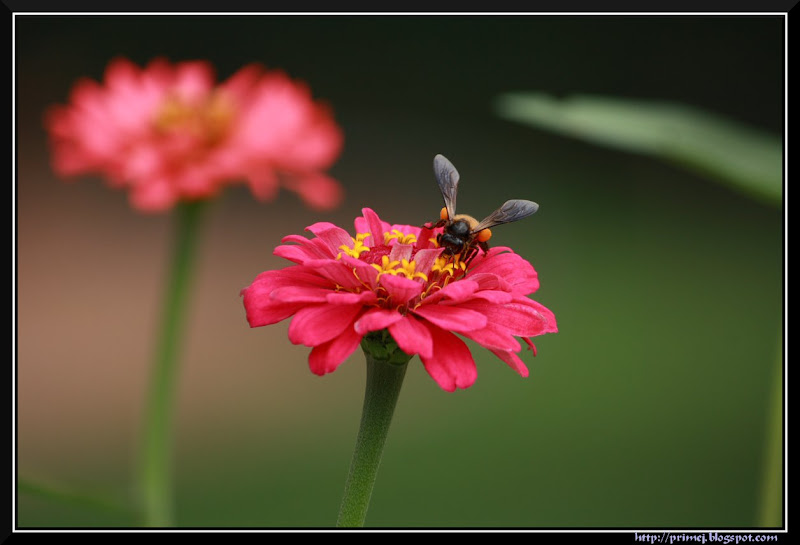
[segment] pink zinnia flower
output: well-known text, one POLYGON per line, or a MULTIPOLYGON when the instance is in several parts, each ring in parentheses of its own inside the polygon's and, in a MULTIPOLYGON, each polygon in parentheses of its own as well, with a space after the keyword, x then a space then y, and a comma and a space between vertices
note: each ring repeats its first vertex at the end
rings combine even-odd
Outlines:
POLYGON ((342 148, 343 136, 328 107, 313 100, 307 86, 291 79, 281 71, 269 71, 258 65, 247 65, 223 83, 216 85, 212 66, 203 60, 173 64, 158 58, 142 69, 125 59, 116 59, 108 65, 103 85, 88 79, 80 80, 72 90, 70 104, 51 107, 44 120, 50 134, 54 170, 60 175, 103 174, 112 186, 130 189, 131 204, 143 211, 167 210, 180 200, 206 199, 215 195, 229 182, 246 182, 259 200, 273 200, 280 185, 298 193, 305 202, 316 209, 334 208, 343 197, 339 183, 322 172, 336 160, 342 148))
POLYGON ((286 236, 273 253, 296 264, 280 270, 263 272, 241 293, 251 328, 271 324, 293 316, 288 333, 291 343, 313 347, 309 357, 310 369, 319 376, 334 371, 360 344, 365 335, 386 329, 401 350, 409 355, 418 354, 430 376, 446 391, 470 387, 477 377, 476 365, 466 344, 454 332, 487 348, 524 377, 529 371, 518 355, 522 347, 516 337, 522 338, 535 353, 530 337, 558 331, 553 312, 526 296, 538 290, 539 282, 533 266, 508 248, 495 246, 486 253, 480 250, 468 267, 443 254, 436 241, 438 230, 385 223, 370 208, 364 208, 362 217, 355 219, 355 237, 331 223, 319 222, 306 228, 316 237, 286 236))

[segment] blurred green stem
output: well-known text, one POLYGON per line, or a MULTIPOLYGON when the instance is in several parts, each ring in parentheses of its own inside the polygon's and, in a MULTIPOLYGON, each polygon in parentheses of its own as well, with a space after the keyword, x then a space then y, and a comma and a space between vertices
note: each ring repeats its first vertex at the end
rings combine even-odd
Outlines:
POLYGON ((783 418, 784 408, 783 355, 782 336, 775 368, 775 372, 768 416, 766 440, 764 455, 763 478, 760 501, 758 526, 762 527, 777 528, 782 526, 783 486, 783 437, 784 423, 783 418))
POLYGON ((172 445, 172 428, 177 369, 180 348, 185 322, 189 289, 198 234, 198 225, 205 202, 179 203, 175 211, 176 232, 169 281, 165 295, 159 341, 151 374, 144 424, 144 431, 140 463, 144 525, 151 527, 167 527, 173 524, 172 445))
POLYGON ((399 364, 388 359, 379 358, 365 348, 367 363, 366 389, 360 427, 337 522, 337 527, 363 527, 388 431, 406 371, 409 357, 401 353, 396 353, 399 364))

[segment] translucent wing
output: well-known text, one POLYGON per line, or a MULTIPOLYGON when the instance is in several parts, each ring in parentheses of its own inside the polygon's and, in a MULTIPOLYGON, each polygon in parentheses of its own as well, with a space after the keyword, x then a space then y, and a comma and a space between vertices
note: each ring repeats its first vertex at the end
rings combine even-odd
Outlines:
POLYGON ((513 199, 505 202, 503 205, 477 224, 472 231, 475 232, 501 224, 517 221, 533 214, 538 210, 538 204, 533 201, 513 199))
POLYGON ((443 196, 448 215, 452 219, 456 213, 456 198, 459 179, 459 175, 456 169, 448 159, 438 153, 434 159, 434 170, 436 178, 443 196))

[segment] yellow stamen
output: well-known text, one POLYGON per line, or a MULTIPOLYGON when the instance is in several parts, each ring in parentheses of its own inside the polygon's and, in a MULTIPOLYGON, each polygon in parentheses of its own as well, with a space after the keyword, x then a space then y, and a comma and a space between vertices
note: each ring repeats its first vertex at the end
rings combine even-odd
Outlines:
POLYGON ((371 264, 378 272, 378 279, 383 274, 388 274, 395 275, 399 272, 395 268, 401 263, 398 261, 390 261, 388 256, 384 255, 381 259, 381 264, 371 264))
POLYGON ((415 269, 416 265, 415 260, 410 262, 406 259, 402 259, 402 267, 397 272, 397 274, 402 274, 410 279, 421 278, 427 282, 428 278, 424 273, 418 272, 417 273, 415 269))
POLYGON ((236 113, 234 105, 228 97, 221 93, 215 92, 202 100, 192 103, 176 95, 169 95, 161 105, 153 122, 155 129, 163 133, 168 133, 174 131, 190 134, 200 140, 203 145, 213 145, 221 141, 227 134, 236 113))
POLYGON ((454 273, 453 268, 454 267, 453 262, 444 257, 440 256, 441 257, 437 257, 432 267, 432 272, 438 272, 442 274, 447 274, 451 275, 454 273))
POLYGON ((378 272, 378 279, 382 274, 402 275, 410 279, 420 278, 427 282, 427 275, 416 271, 416 265, 415 261, 409 261, 406 259, 402 259, 402 261, 390 260, 388 256, 382 256, 381 260, 381 264, 371 264, 378 272))
POLYGON ((438 272, 442 275, 446 275, 450 277, 454 276, 457 271, 465 272, 466 268, 466 263, 459 260, 459 256, 457 254, 452 260, 444 256, 437 257, 431 269, 432 272, 438 272))
MULTIPOLYGON (((358 233, 355 238, 351 237, 353 244, 352 248, 346 245, 342 245, 338 248, 345 254, 355 258, 359 258, 361 253, 370 251, 370 247, 367 247, 363 242, 366 237, 370 236, 370 233, 358 233)), ((341 259, 341 253, 337 255, 337 259, 341 259)))
POLYGON ((390 241, 394 239, 403 244, 414 244, 417 240, 415 234, 406 234, 397 229, 393 229, 391 233, 384 233, 384 243, 388 245, 390 241))

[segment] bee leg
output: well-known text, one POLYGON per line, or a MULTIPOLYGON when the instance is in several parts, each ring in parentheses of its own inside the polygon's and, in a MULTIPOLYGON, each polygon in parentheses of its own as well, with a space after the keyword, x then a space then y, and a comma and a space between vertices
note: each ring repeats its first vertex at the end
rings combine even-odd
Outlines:
POLYGON ((428 222, 422 226, 421 227, 421 228, 430 229, 430 230, 442 227, 446 224, 447 220, 440 220, 436 223, 428 222))
POLYGON ((477 256, 478 252, 478 248, 479 246, 484 253, 488 252, 489 249, 488 242, 478 241, 476 246, 474 246, 471 248, 467 257, 464 261, 467 268, 471 264, 472 260, 477 256))
POLYGON ((473 246, 469 249, 469 250, 463 262, 465 266, 465 269, 468 268, 474 258, 477 254, 478 252, 477 247, 473 246))

